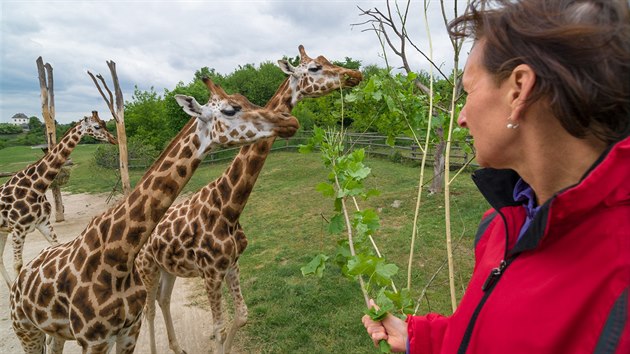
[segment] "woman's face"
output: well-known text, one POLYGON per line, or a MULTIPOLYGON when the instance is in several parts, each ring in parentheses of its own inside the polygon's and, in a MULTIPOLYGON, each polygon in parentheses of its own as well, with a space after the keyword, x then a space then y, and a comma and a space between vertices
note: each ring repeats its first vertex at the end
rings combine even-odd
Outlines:
POLYGON ((483 40, 478 40, 474 46, 468 58, 463 75, 463 87, 467 94, 466 102, 458 117, 458 123, 461 127, 468 128, 474 139, 474 144, 476 151, 476 160, 482 167, 509 168, 511 142, 515 136, 515 131, 506 127, 511 111, 509 101, 507 84, 497 84, 491 75, 482 65, 482 61, 485 44, 483 40))

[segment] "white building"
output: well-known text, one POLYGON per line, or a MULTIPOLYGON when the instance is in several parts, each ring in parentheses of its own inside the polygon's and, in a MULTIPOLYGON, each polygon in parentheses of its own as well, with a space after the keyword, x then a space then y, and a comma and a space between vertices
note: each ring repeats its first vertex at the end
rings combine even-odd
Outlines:
POLYGON ((17 113, 11 118, 12 120, 11 124, 20 126, 27 125, 28 127, 29 119, 24 113, 17 113))

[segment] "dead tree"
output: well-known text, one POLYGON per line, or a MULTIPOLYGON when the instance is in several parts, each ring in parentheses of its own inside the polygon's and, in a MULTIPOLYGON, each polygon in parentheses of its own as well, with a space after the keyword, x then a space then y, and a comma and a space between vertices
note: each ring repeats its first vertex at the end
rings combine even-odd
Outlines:
MULTIPOLYGON (((51 151, 56 143, 55 106, 54 101, 54 88, 53 71, 52 66, 48 63, 44 64, 41 55, 36 61, 40 86, 42 109, 42 115, 45 123, 48 151, 51 151)), ((64 213, 64 209, 60 187, 57 185, 52 185, 51 189, 53 196, 56 214, 55 221, 60 222, 65 220, 64 213)))
MULTIPOLYGON (((359 7, 360 15, 369 18, 361 23, 353 24, 353 26, 370 26, 362 31, 374 31, 383 45, 385 51, 385 44, 401 60, 402 64, 401 68, 408 74, 413 72, 408 59, 408 49, 411 48, 421 54, 440 75, 445 80, 453 85, 450 77, 443 72, 431 59, 426 53, 417 46, 409 36, 406 28, 411 0, 407 0, 405 7, 402 9, 395 3, 396 8, 393 12, 389 0, 386 0, 386 11, 383 12, 376 8, 365 10, 359 7)), ((443 191, 444 156, 446 144, 443 127, 437 127, 434 132, 438 140, 433 154, 434 164, 434 175, 429 191, 435 193, 443 191)), ((421 82, 418 77, 414 83, 421 93, 425 95, 430 95, 431 93, 428 87, 421 82)), ((436 104, 435 108, 445 113, 450 113, 450 108, 440 106, 436 104)), ((446 23, 444 8, 442 8, 443 17, 446 23)), ((456 44, 460 46, 458 42, 452 44, 458 51, 456 44)), ((461 88, 457 91, 461 92, 461 88)))
POLYGON ((86 73, 91 77, 99 92, 105 101, 116 122, 116 126, 119 152, 119 159, 120 177, 124 195, 128 195, 131 190, 128 168, 128 157, 127 140, 124 119, 124 104, 122 92, 117 75, 115 62, 111 61, 106 61, 112 76, 115 94, 115 109, 114 106, 114 99, 112 93, 108 87, 102 75, 99 74, 95 76, 89 71, 86 73), (99 85, 98 79, 102 84, 108 95, 107 97, 99 85))

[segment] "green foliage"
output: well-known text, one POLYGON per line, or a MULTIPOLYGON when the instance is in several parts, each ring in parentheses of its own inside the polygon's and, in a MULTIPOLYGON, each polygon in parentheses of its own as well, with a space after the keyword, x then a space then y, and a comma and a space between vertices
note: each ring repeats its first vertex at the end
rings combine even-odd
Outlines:
POLYGON ((0 123, 0 134, 17 134, 22 133, 22 127, 8 123, 0 123))
MULTIPOLYGON (((133 137, 128 140, 128 151, 129 169, 145 169, 152 164, 159 155, 159 151, 152 146, 148 144, 142 139, 133 137)), ((94 153, 94 160, 97 166, 110 169, 119 169, 119 151, 118 146, 107 144, 99 144, 94 153)))
MULTIPOLYGON (((392 284, 393 278, 398 273, 398 266, 375 254, 371 243, 375 234, 380 227, 379 215, 372 208, 359 209, 358 205, 351 211, 345 207, 346 203, 353 204, 354 198, 359 197, 364 199, 381 194, 376 190, 367 188, 365 182, 371 173, 371 169, 364 164, 365 156, 364 150, 345 151, 343 144, 343 132, 331 130, 325 130, 315 127, 313 137, 307 145, 299 147, 301 152, 308 152, 318 148, 324 164, 329 171, 326 182, 320 182, 315 188, 326 197, 333 198, 333 206, 334 214, 330 221, 328 230, 332 235, 347 231, 348 240, 339 240, 334 261, 341 269, 345 276, 355 279, 359 277, 367 277, 367 286, 366 291, 371 292, 384 293, 386 288, 392 284)), ((325 263, 330 257, 320 254, 302 268, 303 275, 314 274, 321 278, 325 269, 325 263)), ((388 300, 387 309, 395 313, 401 313, 406 309, 392 306, 397 305, 409 305, 405 302, 388 300)), ((392 297, 402 297, 393 293, 392 297)))
POLYGON ((125 110, 125 128, 127 135, 141 141, 144 145, 149 145, 157 149, 162 149, 165 145, 178 131, 169 128, 169 123, 166 119, 164 100, 154 91, 153 87, 148 91, 141 91, 136 86, 132 97, 132 101, 127 103, 125 110))
POLYGON ((264 106, 273 96, 276 90, 285 79, 287 77, 273 62, 267 61, 260 64, 257 68, 252 64, 247 64, 243 66, 239 66, 234 72, 225 77, 225 85, 224 89, 229 93, 239 93, 245 96, 253 103, 260 106, 264 106))

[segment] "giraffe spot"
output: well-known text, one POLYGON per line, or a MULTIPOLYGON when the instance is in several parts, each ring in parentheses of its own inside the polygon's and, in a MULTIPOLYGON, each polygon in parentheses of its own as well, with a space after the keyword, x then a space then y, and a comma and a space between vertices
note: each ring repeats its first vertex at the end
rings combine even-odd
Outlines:
POLYGON ((198 136, 196 135, 195 135, 192 140, 192 143, 197 151, 200 148, 201 144, 201 142, 198 136))
MULTIPOLYGON (((249 196, 250 196, 253 186, 252 186, 247 183, 243 182, 238 184, 235 189, 233 200, 233 202, 240 206, 240 205, 244 205, 247 201, 249 196)), ((233 220, 235 219, 230 219, 233 220)))
POLYGON ((217 268, 222 270, 227 269, 230 263, 230 261, 225 257, 219 257, 217 261, 217 268))
POLYGON ((26 214, 21 218, 19 222, 24 225, 31 224, 35 219, 35 217, 31 214, 26 214))
MULTIPOLYGON (((128 271, 127 266, 127 253, 120 247, 115 248, 108 248, 104 251, 103 256, 103 260, 105 264, 109 265, 115 269, 119 271, 124 272, 128 271)), ((101 274, 105 273, 104 270, 101 274)))
MULTIPOLYGON (((36 168, 35 166, 31 166, 30 169, 29 167, 25 174, 28 175, 33 175, 35 172, 36 168)), ((46 167, 47 169, 47 166, 46 167)))
MULTIPOLYGON (((98 339, 105 339, 108 334, 108 327, 103 324, 102 322, 98 321, 97 321, 88 328, 85 332, 85 333, 84 337, 89 341, 95 341, 98 339)), ((103 347, 103 349, 105 349, 107 345, 106 343, 103 347)))
POLYGON ((118 327, 125 322, 121 315, 121 310, 123 307, 123 303, 121 299, 116 299, 106 306, 100 309, 99 314, 102 318, 106 318, 109 324, 113 327, 118 327))
POLYGON ((44 176, 44 178, 50 181, 54 180, 57 175, 57 172, 55 171, 48 171, 44 176))
POLYGON ((243 252, 246 248, 248 244, 247 238, 242 230, 239 230, 236 234, 235 239, 238 252, 238 254, 242 254, 243 252))
POLYGON ((140 314, 144 306, 146 299, 146 291, 140 286, 138 291, 127 297, 127 301, 129 308, 129 313, 140 314))
POLYGON ((86 283, 91 282, 95 272, 96 272, 99 267, 101 263, 101 253, 102 252, 98 251, 93 254, 89 256, 83 266, 82 273, 81 271, 82 278, 81 280, 86 283))
POLYGON ((222 201, 217 188, 213 188, 211 192, 211 202, 213 206, 217 208, 221 208, 222 206, 222 201))
POLYGON ((180 159, 185 158, 183 159, 188 159, 192 157, 193 153, 192 149, 188 146, 186 146, 182 148, 180 153, 179 156, 180 159))
POLYGON ((33 188, 39 191, 44 191, 48 186, 47 184, 40 180, 38 180, 33 186, 33 188))
POLYGON ((38 292, 36 302, 39 307, 48 307, 49 304, 51 300, 55 294, 55 290, 53 284, 46 282, 47 283, 43 283, 38 292))
POLYGON ((77 284, 77 280, 75 276, 71 274, 68 270, 63 270, 59 275, 56 283, 58 292, 64 294, 71 294, 74 290, 77 284))
POLYGON ((44 279, 49 279, 53 280, 56 279, 57 273, 56 260, 57 256, 56 258, 52 253, 49 257, 50 261, 48 265, 47 263, 42 269, 42 271, 44 279))
POLYGON ((84 286, 78 288, 72 297, 73 313, 77 313, 78 312, 85 322, 88 323, 95 318, 96 314, 92 303, 90 300, 90 294, 88 286, 84 284, 84 286))
POLYGON ((218 184, 218 189, 222 201, 227 202, 230 200, 231 188, 227 179, 227 178, 223 177, 218 184))
POLYGON ((110 225, 111 227, 111 222, 110 218, 103 218, 100 222, 99 230, 101 235, 104 235, 106 238, 108 234, 109 236, 110 225))
POLYGON ((34 313, 34 315, 36 322, 41 323, 47 320, 48 316, 47 317, 47 312, 39 309, 35 308, 34 313))
POLYGON ((199 159, 195 159, 190 163, 191 169, 191 173, 195 171, 198 167, 201 162, 201 160, 199 159))
POLYGON ((169 160, 166 160, 162 162, 161 166, 161 170, 167 170, 171 168, 173 164, 173 162, 169 160))
POLYGON ((228 221, 232 221, 233 223, 236 219, 237 220, 240 215, 240 211, 233 208, 229 206, 227 206, 222 209, 223 214, 228 221))
POLYGON ((67 305, 63 304, 57 299, 56 299, 51 309, 51 314, 53 319, 67 319, 68 317, 67 305))
POLYGON ((121 206, 116 209, 114 214, 113 216, 113 220, 118 220, 122 219, 126 217, 127 212, 126 208, 121 206))
POLYGON ((231 182, 234 185, 241 177, 243 171, 243 167, 242 163, 240 159, 234 159, 232 165, 228 174, 231 182))
POLYGON ((229 242, 227 242, 226 244, 225 242, 223 249, 223 253, 227 255, 231 255, 233 254, 234 248, 233 243, 229 242))
POLYGON ((247 165, 246 169, 246 173, 251 176, 254 176, 259 173, 262 168, 265 161, 265 159, 259 156, 255 156, 251 158, 250 158, 247 165))
POLYGON ((241 148, 240 153, 241 155, 246 154, 248 153, 250 149, 250 145, 246 145, 241 148))
POLYGON ((135 247, 139 246, 142 239, 145 235, 147 232, 147 228, 143 226, 136 226, 134 227, 130 227, 127 233, 126 239, 129 244, 134 247, 135 247))
POLYGON ((26 197, 28 190, 24 188, 16 186, 15 189, 14 194, 17 200, 18 199, 23 199, 26 197))
POLYGON ((130 221, 139 222, 141 222, 145 220, 145 216, 144 207, 146 201, 144 200, 143 200, 139 202, 136 202, 134 207, 132 207, 129 213, 129 215, 130 221))
MULTIPOLYGON (((103 271, 102 270, 96 280, 93 284, 93 290, 95 294, 98 294, 99 298, 107 300, 111 299, 113 295, 113 285, 111 272, 103 271)), ((102 308, 99 315, 103 316, 102 308)))
POLYGON ((41 163, 37 166, 36 170, 39 175, 43 176, 48 167, 45 163, 41 163))
MULTIPOLYGON (((83 241, 88 248, 89 249, 95 249, 100 247, 102 243, 99 234, 98 230, 94 229, 91 229, 85 233, 83 237, 83 241)), ((85 253, 83 255, 85 258, 85 253)))
POLYGON ((125 220, 120 220, 112 224, 109 240, 109 242, 112 242, 120 240, 125 236, 126 223, 125 220))
POLYGON ((184 178, 187 174, 187 170, 186 166, 182 165, 178 165, 180 166, 177 166, 176 170, 180 178, 184 178))
POLYGON ((30 179, 23 178, 25 179, 21 179, 18 183, 18 186, 25 188, 30 188, 32 184, 32 183, 30 179))

